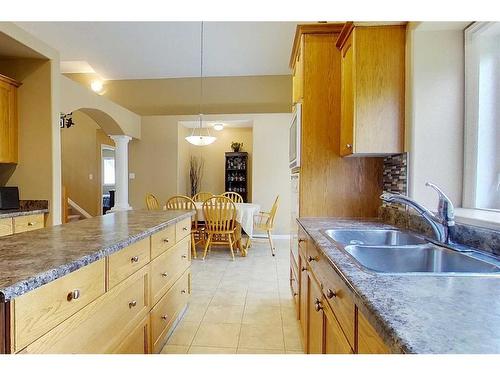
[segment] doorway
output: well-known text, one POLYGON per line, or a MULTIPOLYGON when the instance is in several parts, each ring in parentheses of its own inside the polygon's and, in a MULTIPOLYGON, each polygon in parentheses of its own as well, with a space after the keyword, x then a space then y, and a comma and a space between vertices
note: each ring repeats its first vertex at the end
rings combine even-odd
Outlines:
POLYGON ((111 146, 105 145, 101 145, 101 182, 102 180, 101 189, 101 211, 103 215, 107 213, 114 205, 115 201, 115 148, 111 146))

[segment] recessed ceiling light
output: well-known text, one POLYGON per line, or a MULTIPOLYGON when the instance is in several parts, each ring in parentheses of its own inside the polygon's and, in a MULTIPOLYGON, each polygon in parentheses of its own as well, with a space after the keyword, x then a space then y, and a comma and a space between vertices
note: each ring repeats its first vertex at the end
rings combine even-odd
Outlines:
POLYGON ((93 80, 91 83, 91 88, 94 92, 99 94, 100 93, 103 91, 103 82, 100 80, 93 80))
POLYGON ((219 131, 223 130, 224 127, 223 124, 219 123, 215 124, 214 124, 213 128, 215 129, 213 130, 219 131))

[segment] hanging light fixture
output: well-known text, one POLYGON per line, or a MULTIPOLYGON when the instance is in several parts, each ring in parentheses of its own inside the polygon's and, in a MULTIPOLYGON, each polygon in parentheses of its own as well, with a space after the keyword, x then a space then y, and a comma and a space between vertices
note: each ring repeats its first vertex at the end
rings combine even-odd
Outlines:
POLYGON ((206 135, 203 135, 203 117, 202 113, 203 89, 203 57, 204 35, 204 24, 205 23, 201 22, 201 42, 200 65, 200 90, 199 113, 199 127, 193 128, 192 134, 184 139, 188 142, 196 146, 203 146, 208 145, 212 143, 216 140, 216 137, 210 135, 208 127, 206 129, 206 135))

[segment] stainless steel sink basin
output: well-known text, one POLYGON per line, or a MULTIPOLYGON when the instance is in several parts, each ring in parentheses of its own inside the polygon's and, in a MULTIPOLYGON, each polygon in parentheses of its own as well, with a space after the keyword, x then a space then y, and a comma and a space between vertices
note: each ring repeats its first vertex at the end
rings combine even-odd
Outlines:
POLYGON ((389 229, 363 229, 342 229, 326 230, 325 234, 335 241, 344 245, 361 245, 376 246, 380 245, 401 246, 423 244, 428 243, 424 239, 406 232, 389 229))
POLYGON ((500 268, 495 265, 449 249, 437 246, 433 244, 425 244, 427 245, 409 246, 402 247, 392 246, 370 246, 350 245, 345 247, 344 250, 363 266, 373 271, 381 273, 425 273, 440 274, 440 273, 479 274, 500 273, 500 268))

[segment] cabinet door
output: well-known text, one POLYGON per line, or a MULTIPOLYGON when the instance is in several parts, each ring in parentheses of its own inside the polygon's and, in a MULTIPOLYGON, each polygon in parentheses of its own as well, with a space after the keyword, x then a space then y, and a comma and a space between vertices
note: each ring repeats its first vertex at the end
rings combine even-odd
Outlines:
POLYGON ((296 103, 302 100, 303 96, 304 67, 303 58, 304 50, 303 37, 301 37, 299 44, 296 58, 294 67, 293 78, 293 85, 292 89, 293 103, 296 103))
POLYGON ((377 333, 371 324, 370 324, 359 310, 357 310, 358 332, 358 347, 357 352, 360 354, 389 354, 390 350, 377 333))
POLYGON ((354 140, 354 88, 354 33, 353 31, 342 48, 341 54, 342 58, 341 65, 341 119, 340 142, 340 154, 343 156, 353 154, 354 140))
POLYGON ((307 352, 307 318, 308 288, 308 277, 307 268, 305 260, 303 256, 299 256, 299 271, 300 275, 299 286, 299 315, 302 332, 302 336, 304 345, 305 352, 307 352))
POLYGON ((123 341, 114 352, 116 354, 150 354, 150 334, 149 315, 147 315, 138 325, 123 341))
POLYGON ((323 341, 324 337, 323 330, 324 329, 322 299, 322 293, 320 288, 316 281, 311 277, 309 277, 309 288, 308 311, 308 349, 307 353, 312 354, 323 354, 323 341))
POLYGON ((6 82, 0 81, 0 163, 17 163, 17 94, 17 88, 6 82))
POLYGON ((349 343, 344 335, 340 325, 337 320, 327 303, 323 303, 323 308, 324 317, 325 321, 324 334, 325 354, 352 354, 353 352, 349 343))

